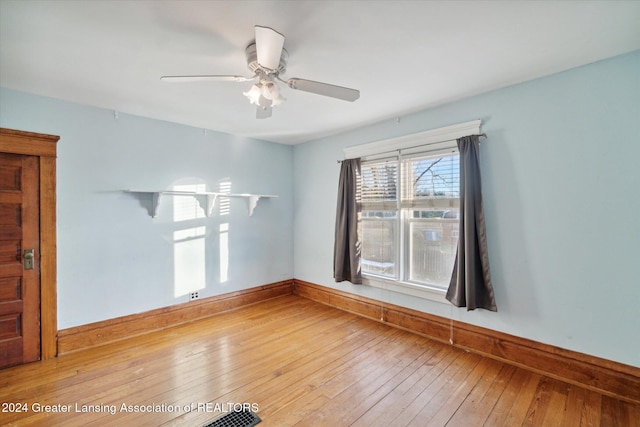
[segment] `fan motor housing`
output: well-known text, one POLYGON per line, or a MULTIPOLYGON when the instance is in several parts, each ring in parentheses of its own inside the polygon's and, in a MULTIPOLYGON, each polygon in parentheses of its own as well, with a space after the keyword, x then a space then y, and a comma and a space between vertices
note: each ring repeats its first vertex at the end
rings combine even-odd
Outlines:
POLYGON ((245 51, 247 62, 248 67, 252 72, 257 74, 261 71, 267 74, 273 74, 277 75, 286 71, 286 68, 288 56, 288 52, 284 49, 282 49, 279 65, 277 70, 273 70, 265 68, 260 65, 257 60, 257 55, 256 44, 252 43, 247 47, 245 51))

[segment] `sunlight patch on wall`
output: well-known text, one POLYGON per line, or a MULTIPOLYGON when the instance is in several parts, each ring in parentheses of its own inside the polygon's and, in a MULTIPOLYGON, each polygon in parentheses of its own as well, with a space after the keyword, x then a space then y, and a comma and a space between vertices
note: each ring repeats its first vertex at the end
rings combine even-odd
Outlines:
MULTIPOLYGON (((224 283, 228 281, 229 257, 229 223, 222 223, 219 227, 219 282, 224 283)), ((219 197, 219 216, 225 216, 230 214, 230 198, 226 197, 219 197)), ((231 193, 231 182, 228 178, 219 181, 219 192, 224 193, 231 193)))
MULTIPOLYGON (((206 248, 205 243, 206 227, 204 225, 173 231, 174 297, 179 297, 206 288, 206 248)), ((174 222, 183 222, 206 218, 205 213, 197 199, 191 196, 175 196, 173 200, 173 216, 174 222)), ((172 190, 193 192, 206 191, 206 183, 174 185, 172 190)))
MULTIPOLYGON (((218 203, 219 215, 224 216, 230 213, 230 197, 224 197, 220 196, 218 203)), ((219 193, 231 193, 231 181, 227 179, 219 181, 219 193)))
POLYGON ((177 297, 205 288, 206 284, 205 257, 205 241, 206 227, 202 226, 189 229, 174 231, 174 296, 177 297))
MULTIPOLYGON (((205 213, 198 201, 195 197, 189 196, 174 196, 173 213, 173 217, 175 222, 197 219, 206 217, 205 213)), ((206 192, 206 184, 202 184, 174 185, 172 191, 206 192)))

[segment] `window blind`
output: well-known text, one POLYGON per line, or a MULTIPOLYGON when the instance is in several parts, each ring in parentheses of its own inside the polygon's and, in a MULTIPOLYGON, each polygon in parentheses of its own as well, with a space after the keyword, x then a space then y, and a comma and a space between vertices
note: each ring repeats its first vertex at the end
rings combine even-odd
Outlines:
POLYGON ((361 199, 363 210, 392 210, 397 209, 398 191, 398 164, 397 160, 383 160, 363 163, 361 169, 361 199))

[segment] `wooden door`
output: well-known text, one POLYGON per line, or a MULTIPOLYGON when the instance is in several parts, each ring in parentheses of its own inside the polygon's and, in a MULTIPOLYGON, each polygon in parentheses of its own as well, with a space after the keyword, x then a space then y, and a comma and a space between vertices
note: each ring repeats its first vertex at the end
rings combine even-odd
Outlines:
POLYGON ((0 153, 0 368, 40 360, 40 284, 39 177, 39 158, 34 156, 0 153), (25 250, 33 250, 32 266, 29 266, 29 256, 25 257, 25 250))

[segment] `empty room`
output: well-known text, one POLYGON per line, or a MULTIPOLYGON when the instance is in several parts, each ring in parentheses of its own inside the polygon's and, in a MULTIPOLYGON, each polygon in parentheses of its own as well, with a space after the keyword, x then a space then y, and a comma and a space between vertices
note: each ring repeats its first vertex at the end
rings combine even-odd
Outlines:
POLYGON ((491 426, 640 426, 640 246, 640 1, 390 1, 0 0, 0 425, 15 426, 491 426))

